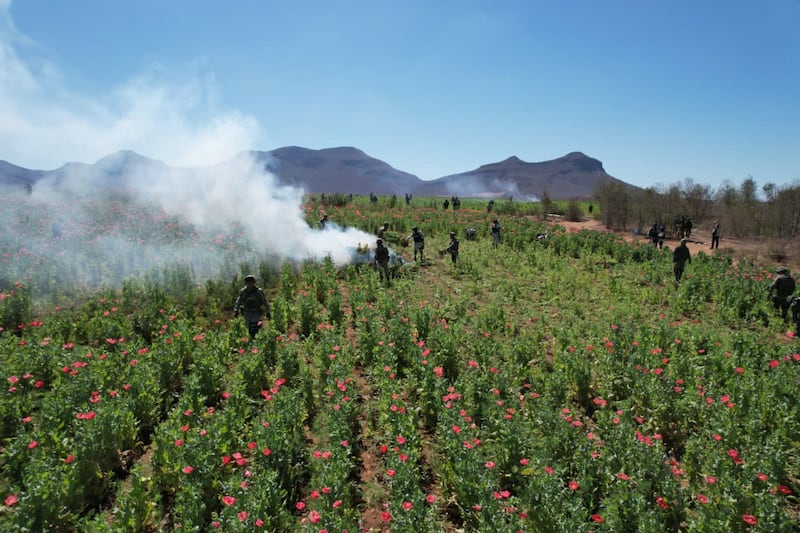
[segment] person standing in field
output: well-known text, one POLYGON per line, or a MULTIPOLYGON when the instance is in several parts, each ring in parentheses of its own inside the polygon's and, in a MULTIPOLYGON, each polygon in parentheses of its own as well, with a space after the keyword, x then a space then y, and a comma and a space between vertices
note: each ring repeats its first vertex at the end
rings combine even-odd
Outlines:
POLYGON ((378 238, 376 242, 375 258, 375 262, 378 269, 381 280, 385 280, 388 287, 390 281, 389 265, 390 255, 388 248, 384 244, 383 239, 378 238))
POLYGON ((381 240, 384 239, 388 230, 389 224, 388 222, 384 222, 382 226, 378 229, 377 233, 377 237, 381 240))
POLYGON ((269 303, 262 289, 256 286, 256 279, 254 275, 249 275, 245 277, 245 287, 241 289, 234 306, 234 317, 242 315, 247 326, 251 339, 257 334, 261 327, 262 323, 262 316, 265 315, 267 319, 271 318, 270 308, 269 303))
POLYGON ((450 242, 448 247, 443 251, 450 254, 453 265, 456 265, 459 252, 459 242, 456 236, 456 232, 451 230, 449 234, 450 238, 450 242))
POLYGON ((501 233, 501 226, 498 219, 494 219, 491 226, 492 246, 494 247, 498 247, 500 243, 501 233))
POLYGON ((687 240, 686 238, 682 238, 678 247, 677 246, 673 252, 674 273, 676 282, 680 282, 683 274, 686 262, 691 263, 691 254, 686 244, 687 240))
POLYGON ((684 237, 688 239, 689 238, 691 237, 691 233, 693 228, 693 221, 692 223, 691 217, 686 217, 686 218, 683 225, 684 237))
POLYGON ((417 256, 419 253, 419 261, 422 262, 423 261, 424 247, 424 236, 423 232, 419 230, 416 226, 412 228, 412 233, 407 236, 405 240, 411 239, 413 240, 414 256, 414 260, 417 261, 417 256))
POLYGON ((656 223, 654 223, 648 231, 647 235, 653 245, 653 246, 657 247, 658 243, 658 227, 656 223))
POLYGON ((773 281, 768 290, 768 298, 772 298, 773 306, 776 310, 780 310, 782 317, 785 319, 790 306, 789 298, 792 296, 796 288, 796 283, 793 277, 791 277, 788 267, 779 267, 776 272, 779 274, 773 281))
POLYGON ((719 248, 719 244, 721 233, 720 227, 718 222, 715 222, 711 234, 711 249, 719 248))

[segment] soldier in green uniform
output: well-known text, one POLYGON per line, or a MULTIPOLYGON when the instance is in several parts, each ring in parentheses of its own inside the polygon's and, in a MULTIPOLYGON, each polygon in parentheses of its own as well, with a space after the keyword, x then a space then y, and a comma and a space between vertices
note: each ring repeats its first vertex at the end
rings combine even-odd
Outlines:
POLYGON ((385 281, 388 286, 390 282, 389 262, 390 254, 388 249, 384 244, 383 240, 380 238, 376 240, 375 262, 380 274, 380 278, 385 281))
POLYGON ((456 236, 456 232, 451 230, 449 234, 450 238, 450 242, 448 247, 443 251, 451 255, 452 264, 456 264, 459 251, 459 242, 456 236))
POLYGON ((674 273, 676 282, 680 282, 683 274, 686 262, 691 263, 691 254, 686 244, 687 240, 686 238, 682 238, 678 247, 677 246, 673 252, 674 273))
POLYGON ((252 275, 245 276, 245 287, 241 289, 234 306, 234 317, 242 315, 247 326, 251 338, 255 337, 262 325, 262 316, 265 315, 267 319, 271 318, 269 303, 262 289, 256 286, 256 278, 252 275))
POLYGON ((782 317, 785 319, 790 306, 789 297, 793 296, 796 286, 795 279, 791 277, 788 267, 779 267, 777 270, 778 275, 773 281, 768 290, 768 297, 772 299, 773 305, 776 310, 780 310, 782 317))

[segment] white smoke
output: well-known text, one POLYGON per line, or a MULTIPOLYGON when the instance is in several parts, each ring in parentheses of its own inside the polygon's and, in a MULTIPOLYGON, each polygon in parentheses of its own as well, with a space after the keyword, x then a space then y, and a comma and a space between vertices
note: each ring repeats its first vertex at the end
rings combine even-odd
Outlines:
MULTIPOLYGON (((134 165, 131 173, 115 176, 114 187, 131 193, 144 205, 161 207, 167 214, 183 218, 205 235, 237 225, 245 229, 241 239, 254 246, 257 254, 296 260, 332 258, 338 266, 348 262, 356 245, 371 243, 374 237, 361 231, 329 225, 325 230, 310 228, 303 218, 301 190, 280 185, 259 160, 242 151, 255 149, 266 138, 254 117, 225 107, 219 102, 216 79, 199 64, 182 68, 172 81, 165 66, 154 66, 107 91, 108 96, 81 95, 70 89, 64 73, 40 53, 36 45, 16 28, 9 12, 10 0, 0 0, 0 148, 0 158, 22 167, 38 169, 55 168, 70 160, 91 163, 120 150, 132 150, 167 164, 134 165)), ((127 262, 132 274, 160 261, 179 260, 207 262, 201 271, 207 275, 228 259, 217 250, 199 250, 189 242, 175 249, 126 233, 125 224, 117 224, 110 233, 96 237, 82 249, 59 250, 60 257, 73 256, 77 262, 91 259, 85 254, 117 254, 127 250, 127 262)), ((86 165, 67 165, 61 168, 58 183, 38 183, 29 201, 37 203, 38 212, 47 213, 56 225, 62 221, 69 231, 78 232, 91 213, 80 213, 75 206, 91 206, 99 184, 86 165)), ((50 234, 17 237, 32 247, 38 237, 47 238, 35 251, 44 257, 55 250, 50 234)), ((50 229, 39 223, 38 232, 47 234, 50 229)), ((25 216, 20 210, 13 217, 25 216)))

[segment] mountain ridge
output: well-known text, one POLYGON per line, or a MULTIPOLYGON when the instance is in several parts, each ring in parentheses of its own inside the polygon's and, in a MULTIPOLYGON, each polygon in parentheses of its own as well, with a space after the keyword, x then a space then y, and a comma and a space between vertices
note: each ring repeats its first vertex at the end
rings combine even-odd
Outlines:
MULTIPOLYGON (((431 180, 422 180, 417 176, 399 169, 352 146, 312 149, 299 146, 287 146, 268 151, 243 151, 231 159, 206 168, 223 168, 239 157, 250 157, 265 170, 275 175, 280 184, 302 188, 309 194, 326 193, 429 196, 498 197, 537 198, 546 193, 552 199, 591 198, 596 189, 610 180, 632 188, 636 187, 609 175, 605 170, 601 161, 576 150, 556 159, 538 162, 526 162, 514 154, 500 161, 483 164, 474 169, 447 175, 431 180)), ((46 180, 58 186, 68 178, 75 179, 89 187, 116 189, 134 182, 134 177, 142 175, 156 175, 160 172, 184 172, 188 175, 202 167, 175 167, 129 150, 122 150, 106 155, 93 164, 68 162, 53 170, 31 170, 0 159, 0 186, 22 187, 46 180)))

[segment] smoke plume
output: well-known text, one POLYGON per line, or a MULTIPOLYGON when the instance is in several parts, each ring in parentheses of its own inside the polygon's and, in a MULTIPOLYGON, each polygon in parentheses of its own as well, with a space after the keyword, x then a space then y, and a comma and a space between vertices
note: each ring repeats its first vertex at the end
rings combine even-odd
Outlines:
POLYGON ((28 168, 47 169, 59 167, 51 179, 36 184, 30 197, 19 191, 0 193, 8 207, 0 217, 7 232, 0 244, 9 276, 22 276, 31 268, 60 268, 49 278, 78 278, 90 284, 113 283, 128 276, 175 261, 189 266, 201 277, 235 270, 234 261, 267 257, 296 260, 332 258, 339 266, 348 262, 356 245, 372 242, 370 234, 329 224, 325 230, 310 228, 303 217, 301 190, 281 185, 250 152, 267 138, 257 121, 246 113, 223 106, 218 99, 218 80, 200 64, 176 67, 172 72, 163 65, 153 65, 99 96, 77 94, 60 68, 41 54, 35 43, 17 30, 9 12, 11 0, 0 0, 0 144, 3 148, 0 158, 28 168), (98 179, 99 168, 114 179, 113 192, 107 191, 108 181, 98 179), (99 162, 91 166, 65 161, 99 162))

